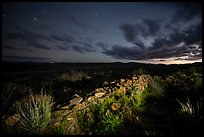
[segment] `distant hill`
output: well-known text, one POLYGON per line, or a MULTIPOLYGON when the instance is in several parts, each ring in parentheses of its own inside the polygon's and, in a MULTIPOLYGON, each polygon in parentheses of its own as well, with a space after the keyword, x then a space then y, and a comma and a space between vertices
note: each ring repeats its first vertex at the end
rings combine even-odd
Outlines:
POLYGON ((27 62, 23 63, 9 62, 2 62, 2 71, 14 71, 39 70, 57 70, 76 69, 110 69, 108 68, 117 69, 125 69, 123 68, 131 69, 135 69, 142 68, 153 71, 157 71, 166 69, 175 69, 186 68, 194 66, 196 67, 197 66, 202 67, 202 62, 198 62, 191 64, 173 64, 169 65, 161 64, 153 64, 137 63, 133 62, 125 63, 118 62, 110 63, 35 63, 27 62))

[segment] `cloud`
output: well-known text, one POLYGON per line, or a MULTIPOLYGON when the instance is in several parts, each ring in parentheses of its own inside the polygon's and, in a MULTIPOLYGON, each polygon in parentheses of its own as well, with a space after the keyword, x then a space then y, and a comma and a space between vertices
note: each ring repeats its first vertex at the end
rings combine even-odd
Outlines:
POLYGON ((84 51, 83 47, 81 47, 77 45, 73 45, 72 48, 73 50, 79 53, 84 53, 84 51))
POLYGON ((94 52, 97 50, 93 47, 94 46, 89 43, 78 41, 80 42, 76 45, 77 44, 72 45, 72 49, 77 52, 81 53, 88 52, 94 52))
POLYGON ((131 59, 133 60, 139 58, 141 54, 140 50, 138 50, 138 48, 136 46, 132 47, 126 47, 119 45, 113 45, 111 49, 106 49, 102 52, 105 54, 113 57, 119 59, 131 59))
POLYGON ((124 24, 120 26, 120 28, 123 32, 125 38, 128 42, 132 43, 137 46, 141 49, 145 49, 146 47, 142 39, 142 38, 145 39, 149 36, 153 36, 157 35, 160 31, 160 21, 156 20, 144 19, 139 22, 135 24, 124 24))
POLYGON ((187 44, 191 44, 195 43, 199 41, 202 41, 202 22, 201 22, 197 24, 189 27, 190 28, 186 31, 186 35, 187 33, 188 35, 189 36, 185 37, 185 40, 187 44))
POLYGON ((49 40, 50 39, 40 34, 32 33, 34 32, 30 32, 22 33, 24 32, 19 33, 15 32, 12 33, 12 32, 8 33, 7 34, 7 38, 11 40, 15 40, 24 41, 29 44, 26 45, 33 47, 41 49, 49 49, 51 48, 46 45, 41 44, 37 41, 41 39, 45 40, 49 40))
POLYGON ((49 50, 51 48, 47 46, 46 45, 37 43, 33 43, 32 45, 37 48, 42 49, 49 50))
POLYGON ((96 46, 102 49, 103 50, 107 50, 109 46, 107 43, 102 42, 98 42, 97 41, 96 46))
POLYGON ((7 45, 5 46, 4 44, 2 48, 14 50, 18 50, 18 48, 15 48, 11 46, 7 45))
POLYGON ((143 49, 145 48, 143 44, 139 38, 139 33, 144 31, 144 28, 139 24, 123 24, 125 25, 121 25, 120 29, 123 31, 125 39, 129 42, 130 42, 142 49, 143 49))
POLYGON ((196 43, 202 41, 202 26, 201 22, 195 25, 189 26, 185 31, 179 32, 179 31, 175 29, 172 33, 163 38, 159 38, 155 39, 156 40, 152 43, 153 47, 151 48, 155 49, 160 48, 163 46, 173 46, 178 44, 182 42, 183 42, 187 45, 192 45, 190 44, 196 43))
POLYGON ((5 61, 11 61, 22 62, 26 62, 24 61, 29 62, 31 61, 32 62, 49 62, 53 59, 52 58, 48 58, 42 57, 44 58, 38 57, 31 57, 17 56, 2 56, 2 60, 5 61))
POLYGON ((20 39, 25 40, 23 39, 29 38, 25 35, 23 34, 25 33, 17 33, 13 32, 15 33, 7 33, 7 38, 14 40, 20 39))
POLYGON ((143 19, 142 22, 146 28, 144 33, 143 34, 144 37, 148 36, 152 36, 157 35, 157 34, 160 30, 160 22, 156 20, 157 21, 148 19, 143 19))
MULTIPOLYGON (((62 50, 68 50, 72 49, 77 52, 81 53, 88 52, 92 52, 96 51, 95 46, 94 48, 90 38, 78 36, 79 37, 74 37, 70 35, 65 34, 65 35, 60 34, 56 34, 44 35, 34 32, 28 29, 26 29, 16 25, 15 28, 18 29, 14 31, 16 32, 7 32, 6 34, 6 38, 9 40, 15 40, 22 41, 26 42, 28 47, 34 47, 40 49, 49 50, 53 49, 62 50)), ((18 50, 18 48, 13 46, 9 46, 8 48, 8 45, 3 47, 13 50, 18 50)))
MULTIPOLYGON (((155 35, 157 36, 154 40, 151 44, 151 46, 144 45, 145 48, 138 48, 138 46, 127 47, 119 45, 114 45, 110 48, 108 48, 103 44, 105 43, 99 43, 98 46, 102 49, 104 54, 111 56, 118 59, 122 59, 141 60, 145 59, 164 58, 178 57, 185 56, 189 56, 189 60, 197 58, 202 58, 202 25, 200 21, 198 24, 190 26, 183 31, 179 31, 178 29, 175 29, 170 33, 161 37, 160 37, 156 35, 160 32, 157 32, 157 29, 153 30, 149 29, 151 31, 139 32, 138 30, 144 30, 146 29, 140 27, 137 31, 135 26, 133 25, 129 25, 121 26, 125 33, 124 36, 126 40, 133 42, 133 41, 137 41, 136 38, 138 38, 140 34, 139 33, 145 34, 147 36, 156 34, 155 35)), ((150 24, 150 22, 146 22, 146 24, 150 24)), ((157 26, 159 31, 160 29, 161 28, 157 26)), ((150 25, 143 25, 146 26, 152 26, 150 25)))
POLYGON ((14 46, 16 47, 12 46, 11 46, 7 44, 3 45, 5 44, 2 44, 2 48, 5 49, 13 50, 17 50, 22 51, 20 50, 30 51, 31 53, 32 50, 24 48, 19 47, 21 48, 14 46))
POLYGON ((56 49, 61 50, 69 50, 71 47, 72 46, 65 43, 63 44, 58 44, 56 45, 56 49))
POLYGON ((75 41, 72 36, 67 35, 63 35, 63 37, 61 34, 61 36, 54 34, 56 35, 51 35, 50 38, 56 40, 56 41, 60 41, 69 43, 73 43, 75 41))
POLYGON ((95 31, 97 33, 101 33, 102 31, 100 29, 93 25, 87 23, 81 20, 80 20, 77 18, 71 15, 67 15, 67 17, 68 21, 69 21, 76 26, 81 28, 82 29, 86 29, 95 31))
POLYGON ((167 27, 173 27, 171 26, 179 22, 186 23, 190 21, 196 17, 202 18, 202 4, 200 3, 180 3, 178 6, 180 7, 175 13, 171 20, 167 25, 167 27))

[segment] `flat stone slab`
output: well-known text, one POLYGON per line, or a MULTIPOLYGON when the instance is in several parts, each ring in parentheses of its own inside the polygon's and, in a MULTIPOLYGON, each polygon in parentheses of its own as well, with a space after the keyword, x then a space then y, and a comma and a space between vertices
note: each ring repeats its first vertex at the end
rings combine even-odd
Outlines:
POLYGON ((69 103, 73 105, 78 105, 80 103, 82 103, 80 102, 84 99, 83 98, 76 94, 75 97, 76 95, 76 97, 70 100, 69 103))
POLYGON ((99 98, 105 95, 105 93, 103 92, 98 92, 100 93, 95 93, 95 95, 98 99, 99 98))

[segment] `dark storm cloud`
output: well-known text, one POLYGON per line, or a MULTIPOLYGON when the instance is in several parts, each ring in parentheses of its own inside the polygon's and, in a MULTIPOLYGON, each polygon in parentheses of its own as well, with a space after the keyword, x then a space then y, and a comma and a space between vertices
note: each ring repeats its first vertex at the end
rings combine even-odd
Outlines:
POLYGON ((138 50, 138 48, 136 46, 132 47, 126 47, 119 45, 112 45, 114 46, 110 49, 107 49, 102 52, 107 55, 112 56, 115 58, 120 59, 134 59, 138 58, 141 54, 140 50, 138 50))
POLYGON ((202 7, 201 3, 181 3, 181 7, 175 14, 172 19, 170 23, 174 23, 180 21, 184 21, 182 22, 189 21, 195 17, 197 16, 201 16, 202 14, 202 9, 201 5, 202 7))
POLYGON ((178 57, 183 56, 186 54, 183 52, 187 51, 187 48, 185 47, 163 47, 165 48, 161 48, 154 50, 150 50, 150 49, 147 51, 145 51, 145 58, 148 59, 159 58, 163 58, 178 57))
POLYGON ((134 25, 136 24, 123 24, 125 25, 121 25, 120 29, 123 31, 125 39, 129 42, 130 42, 142 49, 143 49, 145 48, 143 44, 140 43, 142 43, 140 39, 139 38, 139 34, 140 32, 144 32, 144 28, 138 24, 134 25))
POLYGON ((185 38, 187 44, 192 44, 199 41, 202 41, 202 22, 201 22, 196 25, 190 27, 186 32, 188 34, 188 38, 187 36, 186 39, 185 38))
POLYGON ((151 48, 156 49, 157 49, 163 46, 173 46, 178 44, 182 42, 183 42, 187 45, 192 45, 190 44, 196 43, 202 41, 202 26, 201 22, 195 25, 189 26, 189 28, 182 32, 177 31, 179 30, 175 30, 169 35, 168 35, 164 38, 160 38, 154 39, 156 40, 152 43, 153 47, 151 48))
POLYGON ((157 34, 160 30, 160 26, 159 21, 152 20, 148 19, 143 19, 142 22, 142 24, 143 22, 146 27, 145 32, 143 34, 144 37, 148 36, 152 36, 157 35, 157 34))
POLYGON ((169 47, 161 48, 153 50, 152 49, 142 50, 138 50, 138 48, 136 47, 127 47, 119 45, 112 45, 114 46, 110 49, 107 49, 102 52, 105 54, 111 56, 118 59, 123 59, 140 60, 146 59, 163 58, 172 57, 186 55, 183 52, 188 50, 185 48, 175 48, 169 47))
POLYGON ((140 22, 142 23, 130 24, 124 24, 120 26, 120 28, 123 32, 124 36, 127 41, 132 43, 142 49, 145 49, 145 46, 142 40, 141 41, 141 37, 146 38, 149 36, 154 36, 158 34, 160 30, 160 22, 156 20, 144 19, 140 22))
POLYGON ((180 3, 178 6, 180 7, 175 13, 174 15, 170 21, 166 26, 166 27, 170 28, 175 24, 179 22, 182 23, 186 23, 192 20, 196 17, 200 17, 198 18, 202 19, 202 4, 200 3, 180 3))
MULTIPOLYGON (((127 47, 118 45, 113 45, 112 48, 106 48, 106 46, 102 43, 97 44, 104 50, 103 53, 118 59, 135 59, 139 60, 144 59, 165 58, 174 57, 186 56, 186 55, 190 56, 191 54, 195 59, 195 55, 198 58, 202 58, 202 25, 200 21, 198 24, 189 26, 187 29, 181 32, 179 30, 175 29, 170 34, 163 37, 159 37, 155 38, 154 42, 151 44, 152 46, 145 48, 138 48, 135 46, 131 47, 127 47)), ((139 33, 146 34, 146 36, 150 35, 154 35, 158 34, 157 29, 149 29, 150 31, 143 33, 145 32, 139 32, 138 30, 144 30, 146 29, 139 27, 140 28, 136 30, 136 26, 134 25, 129 25, 125 24, 127 25, 123 25, 121 29, 125 32, 124 36, 126 40, 131 41, 136 41, 135 39, 138 37, 139 33)), ((147 24, 144 26, 155 26, 159 29, 160 27, 156 25, 152 25, 151 22, 142 20, 147 24)))

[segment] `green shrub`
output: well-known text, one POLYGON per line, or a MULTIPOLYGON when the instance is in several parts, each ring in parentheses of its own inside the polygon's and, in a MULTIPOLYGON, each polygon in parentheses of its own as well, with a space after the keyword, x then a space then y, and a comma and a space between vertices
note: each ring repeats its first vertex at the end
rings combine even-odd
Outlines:
POLYGON ((90 134, 90 135, 94 134, 95 129, 95 125, 93 124, 95 124, 95 120, 94 116, 92 112, 88 112, 87 110, 81 109, 83 110, 79 110, 77 114, 77 119, 81 132, 84 132, 86 134, 90 134))
POLYGON ((113 106, 114 102, 116 104, 118 103, 114 96, 110 97, 108 97, 103 101, 101 101, 96 104, 92 104, 89 106, 89 110, 80 110, 77 114, 77 118, 82 131, 85 131, 86 134, 101 135, 113 134, 117 134, 118 129, 121 125, 123 121, 121 117, 120 116, 119 109, 117 110, 113 110, 113 106))
POLYGON ((117 134, 118 129, 120 128, 123 122, 123 120, 118 116, 111 113, 108 117, 104 117, 101 122, 102 123, 102 127, 103 127, 101 131, 99 128, 100 133, 106 135, 106 134, 109 135, 113 134, 117 134))
POLYGON ((58 130, 56 130, 58 135, 65 135, 66 133, 66 129, 68 128, 69 122, 66 116, 64 116, 60 122, 60 127, 56 129, 58 130))
POLYGON ((154 80, 151 80, 147 87, 143 90, 138 90, 134 91, 134 93, 131 98, 132 109, 135 115, 140 114, 140 112, 141 112, 147 109, 153 109, 155 104, 159 104, 159 102, 162 98, 164 95, 164 89, 163 87, 157 79, 152 79, 154 80))
POLYGON ((43 89, 42 89, 40 94, 33 95, 32 91, 31 93, 30 91, 30 95, 23 99, 18 102, 17 103, 16 107, 17 111, 17 113, 20 117, 20 123, 19 127, 25 131, 28 131, 28 133, 33 134, 39 134, 41 129, 43 129, 47 126, 49 121, 51 118, 51 111, 53 103, 53 99, 51 95, 45 95, 47 94, 43 93, 43 89))

